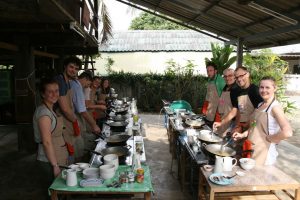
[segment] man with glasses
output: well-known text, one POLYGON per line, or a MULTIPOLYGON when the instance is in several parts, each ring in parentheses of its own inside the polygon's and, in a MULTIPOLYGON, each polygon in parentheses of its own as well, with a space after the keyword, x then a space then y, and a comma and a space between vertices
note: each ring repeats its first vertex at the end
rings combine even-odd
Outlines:
MULTIPOLYGON (((250 76, 250 72, 244 67, 242 66, 235 69, 235 74, 236 82, 239 87, 237 91, 232 94, 232 102, 233 108, 221 122, 222 123, 215 123, 212 127, 217 128, 225 124, 230 122, 235 116, 236 118, 235 122, 236 124, 234 128, 230 133, 238 132, 242 132, 249 128, 249 120, 250 116, 254 111, 258 104, 263 101, 262 97, 259 94, 259 89, 256 85, 251 83, 250 76)), ((242 140, 236 147, 237 153, 241 155, 242 145, 244 150, 250 150, 252 145, 244 143, 242 140)), ((250 155, 245 155, 248 156, 250 155)))
POLYGON ((219 98, 225 85, 225 82, 221 75, 217 73, 217 69, 215 64, 209 61, 206 65, 207 74, 209 79, 208 82, 207 91, 204 104, 203 103, 202 110, 202 114, 204 114, 205 115, 207 120, 210 127, 212 126, 215 119, 218 120, 219 116, 217 113, 217 110, 219 98))
POLYGON ((250 73, 247 69, 247 68, 241 66, 235 69, 235 76, 236 82, 239 87, 237 91, 232 94, 232 102, 233 108, 231 112, 227 114, 227 116, 220 122, 222 123, 215 123, 213 128, 217 128, 224 124, 230 122, 234 117, 238 118, 236 120, 236 125, 234 131, 238 131, 238 130, 242 131, 242 129, 247 129, 248 124, 247 123, 250 116, 253 112, 254 110, 262 100, 261 96, 259 95, 259 91, 257 86, 256 85, 251 83, 250 77, 250 73))
MULTIPOLYGON (((222 121, 225 117, 226 117, 228 113, 230 113, 233 107, 232 103, 234 96, 234 94, 236 94, 238 87, 235 81, 234 70, 235 69, 233 69, 228 68, 223 71, 223 75, 226 84, 219 99, 218 108, 218 112, 220 115, 222 121)), ((218 126, 217 130, 216 131, 220 137, 225 137, 228 132, 231 132, 231 128, 233 128, 233 123, 234 122, 230 121, 226 123, 225 122, 222 126, 218 126)), ((214 122, 214 127, 218 124, 220 124, 220 122, 214 122)))

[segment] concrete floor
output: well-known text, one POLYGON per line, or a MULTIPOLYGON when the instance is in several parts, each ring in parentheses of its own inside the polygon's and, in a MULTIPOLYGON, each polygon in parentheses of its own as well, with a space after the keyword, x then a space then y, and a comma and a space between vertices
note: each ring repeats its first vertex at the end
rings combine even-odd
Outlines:
MULTIPOLYGON (((26 200, 41 200, 46 199, 45 194, 47 186, 42 184, 40 179, 40 175, 35 172, 35 154, 30 154, 26 152, 18 152, 17 145, 17 135, 16 128, 12 127, 0 127, 0 172, 1 176, 0 181, 0 200, 15 200, 19 199, 26 200)), ((192 199, 189 193, 181 191, 176 175, 176 163, 173 169, 174 173, 170 174, 171 159, 167 137, 166 130, 163 126, 163 117, 158 115, 144 114, 139 116, 141 116, 146 132, 145 143, 147 163, 150 167, 154 192, 151 199, 164 200, 188 200, 192 199)), ((300 153, 300 124, 299 122, 300 112, 299 108, 293 116, 289 116, 294 132, 294 136, 286 141, 281 142, 278 146, 280 155, 277 164, 277 166, 300 182, 300 161, 299 157, 300 153)), ((300 97, 295 97, 297 101, 300 109, 300 97)))

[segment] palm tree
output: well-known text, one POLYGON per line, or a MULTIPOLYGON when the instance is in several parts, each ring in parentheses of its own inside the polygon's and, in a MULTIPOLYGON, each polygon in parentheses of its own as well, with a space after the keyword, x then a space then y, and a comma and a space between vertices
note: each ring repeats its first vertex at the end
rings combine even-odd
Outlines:
POLYGON ((211 44, 211 49, 213 57, 211 59, 205 58, 205 63, 212 62, 217 66, 218 73, 222 74, 222 73, 225 69, 229 67, 235 62, 237 57, 235 56, 229 58, 231 54, 233 51, 233 47, 232 47, 229 45, 222 46, 217 43, 216 44, 212 43, 211 44))
POLYGON ((100 10, 100 14, 101 18, 98 18, 99 21, 102 25, 101 35, 102 37, 100 43, 103 44, 107 42, 110 36, 111 38, 112 34, 112 26, 108 11, 107 12, 107 7, 104 2, 104 0, 97 0, 100 10))

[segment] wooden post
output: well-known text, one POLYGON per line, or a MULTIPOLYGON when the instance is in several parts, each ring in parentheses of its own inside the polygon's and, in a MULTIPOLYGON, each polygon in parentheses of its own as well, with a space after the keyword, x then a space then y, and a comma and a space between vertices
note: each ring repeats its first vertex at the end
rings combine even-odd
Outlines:
POLYGON ((238 37, 237 50, 237 58, 236 67, 242 66, 243 60, 243 39, 239 38, 238 37))
POLYGON ((23 150, 25 147, 30 153, 36 150, 36 146, 33 138, 33 134, 32 119, 35 108, 35 72, 34 49, 30 44, 29 37, 25 35, 19 35, 15 37, 15 43, 17 44, 19 51, 16 52, 15 57, 15 68, 14 66, 15 74, 15 105, 16 121, 18 125, 18 142, 19 150, 23 150))

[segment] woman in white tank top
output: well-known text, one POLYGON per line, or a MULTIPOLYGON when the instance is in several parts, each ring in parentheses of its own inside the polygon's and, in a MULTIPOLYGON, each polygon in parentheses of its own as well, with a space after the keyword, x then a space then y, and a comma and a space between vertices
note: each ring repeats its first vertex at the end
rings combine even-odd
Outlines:
MULTIPOLYGON (((261 79, 259 86, 259 92, 262 98, 263 98, 263 102, 258 106, 257 110, 263 112, 267 112, 268 122, 266 137, 265 137, 267 141, 271 143, 268 149, 267 156, 265 161, 265 165, 271 165, 275 163, 277 158, 278 154, 276 150, 276 146, 280 141, 292 136, 292 129, 288 121, 285 116, 282 108, 277 100, 275 100, 276 85, 273 77, 265 77, 261 79)), ((248 136, 249 131, 247 130, 242 133, 234 133, 232 137, 236 140, 243 138, 248 136)))

